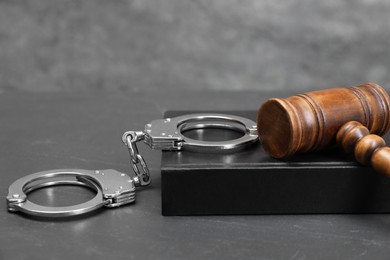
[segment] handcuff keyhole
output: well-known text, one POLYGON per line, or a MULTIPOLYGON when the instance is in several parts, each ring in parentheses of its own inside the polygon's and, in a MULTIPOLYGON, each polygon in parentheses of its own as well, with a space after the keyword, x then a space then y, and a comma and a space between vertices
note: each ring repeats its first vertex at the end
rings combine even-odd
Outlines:
POLYGON ((181 132, 185 137, 197 140, 204 141, 214 142, 221 141, 227 141, 237 139, 245 135, 244 134, 244 133, 232 129, 214 128, 205 128, 201 129, 193 129, 181 132))
POLYGON ((37 189, 33 191, 28 194, 28 200, 36 204, 44 206, 53 207, 58 207, 71 206, 86 202, 92 199, 97 193, 91 189, 87 187, 72 185, 56 185, 58 186, 53 186, 37 189))

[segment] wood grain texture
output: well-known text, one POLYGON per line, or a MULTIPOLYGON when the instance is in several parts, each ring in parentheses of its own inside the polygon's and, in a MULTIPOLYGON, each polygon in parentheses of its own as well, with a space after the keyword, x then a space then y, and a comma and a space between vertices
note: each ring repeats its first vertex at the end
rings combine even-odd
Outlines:
MULTIPOLYGON (((360 123, 368 129, 369 133, 380 135, 385 134, 389 128, 389 117, 390 99, 386 91, 376 84, 372 83, 366 83, 361 85, 348 88, 337 88, 311 92, 306 93, 285 98, 276 98, 270 99, 263 103, 259 110, 257 120, 259 135, 265 150, 272 156, 276 158, 284 158, 300 152, 307 152, 320 150, 330 146, 335 145, 336 136, 341 126, 346 123, 351 121, 355 121, 360 123)), ((365 130, 357 127, 354 137, 359 139, 362 136, 368 134, 365 130)), ((341 146, 345 146, 347 151, 352 149, 351 139, 347 139, 341 146)))
POLYGON ((336 136, 336 140, 339 146, 343 148, 344 151, 348 153, 353 154, 355 147, 356 143, 361 140, 360 139, 369 134, 369 130, 358 122, 354 121, 350 121, 342 126, 339 130, 336 136))
POLYGON ((390 161, 390 148, 388 147, 382 147, 384 148, 380 148, 373 152, 371 159, 372 164, 375 170, 386 175, 386 176, 390 177, 390 169, 389 165, 390 161))
POLYGON ((372 164, 375 170, 386 175, 386 176, 390 177, 390 148, 386 147, 386 143, 383 138, 377 135, 369 134, 368 129, 358 122, 352 121, 353 122, 348 122, 341 127, 337 134, 337 142, 345 151, 351 153, 351 150, 355 156, 356 160, 361 164, 368 165, 372 164))
POLYGON ((360 163, 365 165, 369 165, 370 163, 372 154, 378 149, 382 147, 386 146, 386 144, 384 140, 380 137, 376 135, 368 135, 364 137, 356 144, 354 152, 356 160, 360 163))

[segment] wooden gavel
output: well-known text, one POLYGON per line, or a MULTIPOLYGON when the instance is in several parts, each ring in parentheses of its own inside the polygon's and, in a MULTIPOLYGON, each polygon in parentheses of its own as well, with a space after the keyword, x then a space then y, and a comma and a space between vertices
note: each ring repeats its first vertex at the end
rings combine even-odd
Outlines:
POLYGON ((310 92, 285 98, 272 98, 263 103, 258 111, 257 122, 259 136, 265 151, 275 158, 284 158, 302 152, 317 151, 337 144, 349 153, 354 153, 356 160, 360 163, 366 165, 371 164, 378 171, 390 177, 390 148, 386 146, 385 142, 380 136, 385 134, 390 126, 390 98, 386 91, 378 85, 373 83, 367 83, 349 88, 339 88, 310 92))

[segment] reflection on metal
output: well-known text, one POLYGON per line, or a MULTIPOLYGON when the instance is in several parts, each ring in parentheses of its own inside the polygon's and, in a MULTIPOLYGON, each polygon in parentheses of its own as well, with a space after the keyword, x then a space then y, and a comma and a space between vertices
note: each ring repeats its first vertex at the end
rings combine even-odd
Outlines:
POLYGON ((142 141, 153 149, 174 151, 187 150, 197 152, 213 153, 230 152, 241 150, 253 143, 258 141, 257 127, 255 122, 243 117, 232 115, 209 113, 201 113, 199 114, 192 114, 158 120, 155 120, 145 125, 144 131, 128 131, 123 134, 122 140, 129 150, 132 166, 136 175, 136 185, 144 186, 149 184, 151 180, 148 167, 143 157, 138 153, 137 142, 142 141), (205 141, 192 139, 183 135, 184 132, 196 129, 206 129, 209 128, 218 128, 232 130, 242 133, 243 135, 236 139, 224 141, 205 141))
POLYGON ((135 177, 113 170, 98 170, 94 171, 75 169, 54 170, 35 173, 16 180, 9 188, 9 193, 7 197, 7 204, 9 212, 23 212, 30 215, 45 217, 67 217, 87 213, 102 207, 118 207, 135 201, 135 186, 148 186, 151 182, 150 172, 144 159, 140 154, 137 147, 137 142, 143 141, 153 149, 176 151, 185 150, 204 153, 236 152, 258 141, 256 123, 246 118, 233 115, 203 113, 201 114, 193 114, 153 121, 146 125, 144 131, 129 131, 124 133, 122 139, 129 151, 132 167, 135 173, 135 177), (81 185, 93 189, 96 193, 95 197, 88 201, 77 205, 60 207, 49 207, 36 204, 28 200, 27 196, 29 192, 41 188, 56 185, 81 185), (218 128, 236 131, 242 134, 239 138, 225 141, 205 141, 192 139, 183 135, 184 132, 196 129, 206 129, 208 128, 218 128))
POLYGON ((116 207, 136 201, 135 200, 135 188, 134 181, 128 175, 110 169, 93 171, 76 169, 72 170, 63 170, 45 171, 32 174, 19 179, 10 185, 7 200, 8 210, 12 212, 20 211, 30 215, 45 217, 64 217, 82 214, 95 210, 103 206, 110 207, 116 207), (29 192, 41 188, 56 185, 77 185, 86 186, 92 188, 96 193, 95 197, 88 201, 77 205, 61 207, 49 207, 36 204, 28 200, 27 196, 29 192))

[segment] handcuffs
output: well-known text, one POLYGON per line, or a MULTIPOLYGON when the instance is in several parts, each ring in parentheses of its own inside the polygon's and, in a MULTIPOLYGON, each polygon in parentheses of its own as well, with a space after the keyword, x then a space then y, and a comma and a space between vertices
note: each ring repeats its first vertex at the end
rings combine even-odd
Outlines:
POLYGON ((184 150, 198 152, 229 152, 241 150, 258 141, 256 122, 246 118, 234 115, 207 113, 198 113, 152 121, 145 125, 144 131, 128 131, 123 134, 122 140, 129 150, 130 160, 135 176, 131 177, 126 174, 111 169, 94 171, 77 169, 68 169, 44 171, 28 175, 17 180, 10 185, 7 199, 7 207, 10 212, 22 212, 26 214, 41 217, 67 217, 91 212, 104 206, 109 208, 117 207, 134 202, 136 186, 148 186, 151 182, 150 172, 144 159, 140 154, 136 144, 141 141, 147 144, 150 148, 160 150, 179 151, 184 150), (61 207, 50 207, 36 204, 28 200, 27 195, 33 190, 56 185, 75 185, 84 186, 92 189, 97 193, 91 200, 77 205, 61 207), (193 129, 218 128, 233 130, 244 134, 236 139, 225 141, 203 141, 189 138, 182 134, 193 129))

